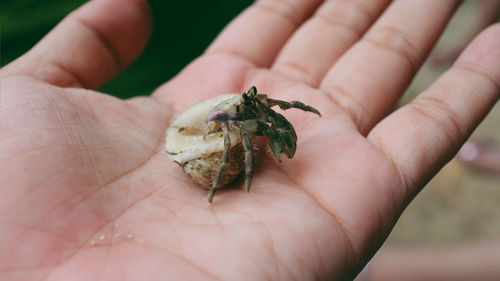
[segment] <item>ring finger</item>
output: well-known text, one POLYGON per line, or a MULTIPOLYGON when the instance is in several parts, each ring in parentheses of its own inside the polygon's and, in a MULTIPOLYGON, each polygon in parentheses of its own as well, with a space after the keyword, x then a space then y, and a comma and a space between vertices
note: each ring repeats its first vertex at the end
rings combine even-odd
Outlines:
POLYGON ((331 69, 320 84, 320 88, 329 94, 335 102, 347 112, 355 122, 362 133, 366 133, 390 110, 409 83, 436 41, 453 13, 461 1, 455 0, 445 0, 441 1, 429 0, 400 0, 393 3, 360 41, 343 56, 331 69))
POLYGON ((293 36, 286 44, 271 68, 276 72, 294 80, 297 80, 316 87, 329 69, 342 54, 357 41, 361 38, 366 31, 378 17, 390 2, 389 0, 355 0, 351 1, 325 1, 317 11, 293 36))

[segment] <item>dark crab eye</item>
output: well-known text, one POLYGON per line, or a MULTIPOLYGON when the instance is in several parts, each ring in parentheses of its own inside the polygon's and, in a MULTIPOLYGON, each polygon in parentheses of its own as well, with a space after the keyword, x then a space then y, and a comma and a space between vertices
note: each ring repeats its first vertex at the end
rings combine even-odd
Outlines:
POLYGON ((255 86, 253 86, 247 91, 249 92, 247 92, 249 96, 254 97, 252 96, 256 96, 257 90, 255 86))

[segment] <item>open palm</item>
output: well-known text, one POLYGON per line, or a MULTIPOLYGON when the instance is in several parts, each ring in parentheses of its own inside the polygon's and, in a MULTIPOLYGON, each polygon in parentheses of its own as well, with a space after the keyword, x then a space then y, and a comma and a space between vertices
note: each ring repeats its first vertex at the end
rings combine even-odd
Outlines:
POLYGON ((455 1, 396 1, 389 6, 387 1, 260 1, 248 9, 223 32, 206 53, 150 96, 121 100, 92 90, 115 74, 135 57, 146 42, 149 25, 147 6, 141 1, 100 0, 90 2, 69 16, 31 51, 2 70, 0 161, 0 280, 313 280, 353 278, 384 240, 402 210, 423 185, 452 155, 498 99, 499 61, 500 26, 495 26, 484 32, 465 52, 452 69, 413 102, 385 118, 429 51, 457 5, 455 1), (242 92, 252 85, 274 98, 303 101, 319 109, 324 117, 293 110, 284 113, 297 128, 298 148, 294 159, 277 163, 266 157, 260 159, 250 194, 234 187, 217 193, 212 206, 205 201, 206 193, 188 178, 177 165, 167 159, 163 147, 166 128, 179 113, 194 103, 219 94, 242 92))

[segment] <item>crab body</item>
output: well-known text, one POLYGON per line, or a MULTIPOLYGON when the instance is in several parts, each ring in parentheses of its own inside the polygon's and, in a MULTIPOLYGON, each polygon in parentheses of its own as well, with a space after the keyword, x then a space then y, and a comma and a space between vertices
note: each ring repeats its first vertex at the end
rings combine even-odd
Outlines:
POLYGON ((178 163, 191 178, 204 187, 209 189, 208 201, 211 202, 217 189, 221 188, 231 181, 244 170, 245 174, 245 190, 249 190, 251 183, 254 160, 254 137, 259 136, 268 137, 268 145, 275 159, 279 160, 281 152, 291 159, 295 155, 297 136, 292 124, 282 115, 274 111, 271 107, 278 105, 281 109, 297 108, 321 115, 318 111, 312 107, 297 101, 289 102, 271 99, 263 94, 258 94, 255 87, 251 87, 248 91, 240 95, 227 95, 219 96, 197 104, 187 110, 177 118, 167 132, 166 145, 167 152, 172 160, 178 163))

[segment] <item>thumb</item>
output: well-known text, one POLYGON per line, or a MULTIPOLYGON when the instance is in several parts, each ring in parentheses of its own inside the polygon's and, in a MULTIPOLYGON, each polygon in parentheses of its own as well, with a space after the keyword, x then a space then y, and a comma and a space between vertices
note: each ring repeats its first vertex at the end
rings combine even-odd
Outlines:
POLYGON ((145 46, 151 30, 151 17, 148 5, 145 0, 94 0, 87 3, 70 14, 27 53, 2 69, 2 76, 18 74, 31 76, 35 78, 58 86, 96 88, 120 72, 123 68, 134 60, 145 46))

